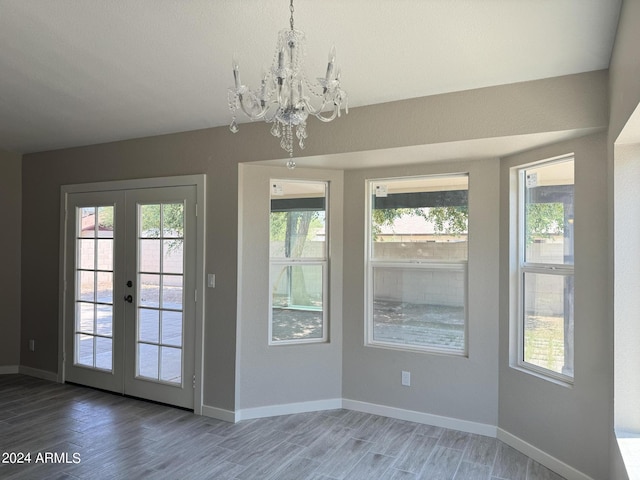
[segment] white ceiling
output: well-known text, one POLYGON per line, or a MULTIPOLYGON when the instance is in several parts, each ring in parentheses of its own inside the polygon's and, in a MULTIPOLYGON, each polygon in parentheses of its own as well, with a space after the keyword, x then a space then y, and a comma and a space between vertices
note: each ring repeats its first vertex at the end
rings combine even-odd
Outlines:
MULTIPOLYGON (((0 149, 25 153, 211 127, 230 123, 226 89, 232 84, 231 59, 237 57, 245 84, 256 85, 262 68, 271 64, 278 30, 289 25, 288 0, 0 0, 0 149)), ((308 42, 307 71, 310 77, 323 76, 329 47, 335 44, 350 107, 602 69, 609 65, 621 0, 295 0, 295 26, 306 33, 308 42)))

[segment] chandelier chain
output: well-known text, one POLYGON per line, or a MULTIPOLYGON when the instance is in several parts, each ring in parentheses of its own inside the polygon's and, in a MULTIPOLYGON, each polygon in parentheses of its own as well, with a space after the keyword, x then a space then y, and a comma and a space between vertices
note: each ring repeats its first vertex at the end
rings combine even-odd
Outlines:
POLYGON ((290 3, 290 26, 291 30, 294 30, 294 17, 293 19, 294 9, 293 0, 291 0, 290 3))

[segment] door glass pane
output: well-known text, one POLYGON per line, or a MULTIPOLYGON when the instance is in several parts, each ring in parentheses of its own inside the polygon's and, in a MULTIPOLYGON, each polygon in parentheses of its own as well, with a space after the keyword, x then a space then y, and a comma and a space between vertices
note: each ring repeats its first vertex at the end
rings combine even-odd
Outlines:
POLYGON ((97 236, 101 238, 114 238, 114 218, 113 220, 114 209, 111 205, 107 207, 103 206, 97 208, 98 214, 98 232, 97 236))
POLYGON ((138 283, 140 287, 140 306, 159 307, 160 295, 160 275, 144 274, 139 274, 138 279, 138 283))
POLYGON ((76 334, 76 364, 78 364, 91 367, 95 366, 94 359, 94 336, 88 335, 76 334))
POLYGON ((140 205, 140 216, 139 221, 140 227, 139 229, 140 237, 145 238, 159 238, 161 229, 160 205, 156 204, 152 205, 140 205))
POLYGON ((96 298, 99 303, 113 304, 113 272, 98 272, 96 276, 97 276, 97 287, 96 298))
POLYGON ((184 234, 184 204, 178 203, 141 205, 138 206, 138 250, 139 254, 137 278, 140 289, 139 302, 137 310, 138 346, 137 370, 139 376, 163 382, 182 384, 182 356, 183 304, 184 278, 183 274, 184 254, 183 250, 184 234))
POLYGON ((138 343, 138 368, 139 376, 157 380, 159 378, 158 373, 159 369, 158 358, 159 347, 156 345, 142 343, 138 343))
POLYGON ((79 300, 90 302, 95 302, 95 271, 78 271, 79 295, 79 300))
POLYGON ((113 315, 113 304, 103 305, 98 304, 96 309, 97 311, 97 334, 108 337, 112 337, 113 315))
POLYGON ((138 337, 139 341, 157 343, 159 339, 159 332, 160 328, 159 317, 159 311, 157 310, 139 308, 139 322, 138 337))
POLYGON ((78 242, 79 248, 78 252, 79 266, 80 269, 91 270, 95 268, 95 239, 79 239, 78 242))
POLYGON ((170 240, 164 240, 163 245, 163 271, 166 273, 170 273, 183 274, 183 239, 172 239, 170 240))
POLYGON ((83 303, 77 303, 77 310, 76 314, 77 322, 77 330, 84 333, 94 333, 94 303, 83 303))
POLYGON ((91 238, 96 237, 96 207, 84 207, 79 209, 78 210, 78 223, 77 227, 78 237, 91 238))
POLYGON ((163 238, 182 238, 184 229, 184 206, 181 202, 176 204, 162 204, 162 214, 163 238))
POLYGON ((113 331, 113 295, 114 235, 113 206, 89 206, 76 209, 76 270, 75 300, 76 304, 74 326, 75 343, 74 364, 87 367, 112 371, 113 349, 112 335, 113 331))
POLYGON ((160 266, 160 253, 161 241, 156 239, 141 239, 140 242, 139 259, 141 272, 157 273, 161 271, 160 266))
POLYGON ((182 312, 172 311, 167 310, 162 312, 162 344, 182 347, 182 327, 183 325, 182 312))
POLYGON ((112 370, 112 338, 96 337, 96 367, 107 370, 112 370))
POLYGON ((176 310, 182 310, 183 296, 183 288, 182 283, 183 279, 182 275, 163 275, 162 279, 163 281, 163 289, 162 304, 163 308, 168 308, 176 310))
POLYGON ((175 383, 181 383, 181 368, 182 358, 181 360, 182 350, 179 348, 161 347, 161 372, 160 379, 164 381, 175 383))

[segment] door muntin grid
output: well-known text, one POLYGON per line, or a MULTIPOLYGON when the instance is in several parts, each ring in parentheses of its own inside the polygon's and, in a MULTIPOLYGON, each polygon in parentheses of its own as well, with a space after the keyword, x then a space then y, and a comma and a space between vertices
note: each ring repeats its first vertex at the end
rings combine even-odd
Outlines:
POLYGON ((140 379, 181 386, 183 381, 184 293, 185 288, 184 277, 184 203, 137 204, 137 254, 136 283, 138 290, 136 309, 136 378, 140 379))
POLYGON ((96 205, 76 208, 76 250, 75 274, 74 365, 98 370, 113 371, 113 318, 114 306, 113 302, 114 280, 114 243, 116 234, 114 220, 114 205, 96 205))

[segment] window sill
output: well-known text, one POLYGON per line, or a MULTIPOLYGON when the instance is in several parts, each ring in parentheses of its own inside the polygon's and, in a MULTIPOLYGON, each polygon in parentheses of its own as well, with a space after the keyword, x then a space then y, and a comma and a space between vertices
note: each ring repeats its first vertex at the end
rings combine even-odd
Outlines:
POLYGON ((428 354, 462 358, 468 358, 468 354, 466 352, 457 350, 451 350, 443 348, 439 349, 435 347, 422 347, 410 345, 379 342, 365 342, 364 346, 368 347, 412 353, 428 354))
POLYGON ((552 376, 538 371, 532 368, 526 366, 520 365, 511 365, 511 368, 515 370, 538 378, 548 382, 562 387, 569 388, 573 388, 573 380, 563 379, 552 376))
POLYGON ((640 480, 640 434, 627 432, 620 430, 616 430, 615 433, 618 444, 629 479, 630 480, 640 480))

